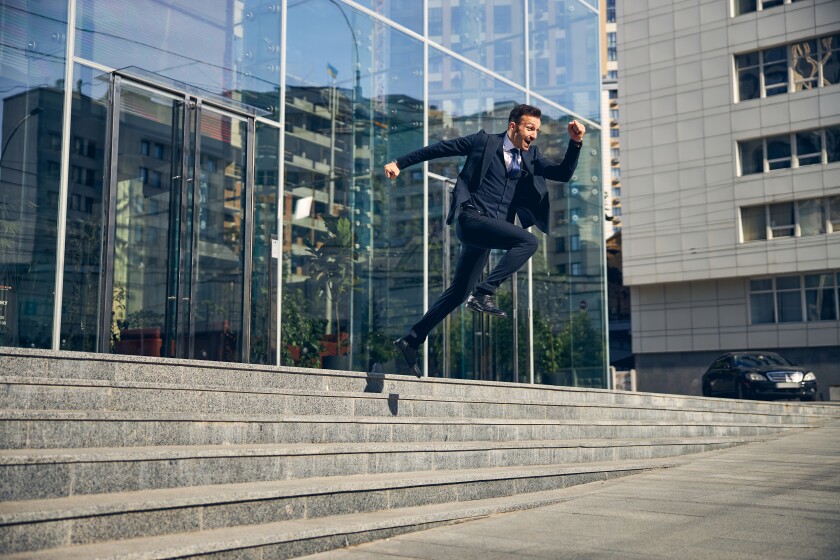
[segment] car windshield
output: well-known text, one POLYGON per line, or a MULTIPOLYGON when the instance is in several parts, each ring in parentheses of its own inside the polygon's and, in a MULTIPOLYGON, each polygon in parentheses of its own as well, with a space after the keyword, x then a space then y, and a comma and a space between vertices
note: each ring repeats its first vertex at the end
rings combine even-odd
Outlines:
POLYGON ((749 367, 780 366, 789 366, 793 364, 783 357, 777 354, 767 353, 769 354, 749 354, 737 356, 736 362, 738 366, 749 367))

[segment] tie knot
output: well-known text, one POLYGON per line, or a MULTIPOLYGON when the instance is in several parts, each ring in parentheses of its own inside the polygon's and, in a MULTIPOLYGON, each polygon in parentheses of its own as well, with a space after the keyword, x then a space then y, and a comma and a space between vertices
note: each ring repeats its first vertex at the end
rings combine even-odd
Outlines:
POLYGON ((512 148, 510 151, 510 152, 513 156, 517 156, 519 153, 519 149, 517 148, 512 148))

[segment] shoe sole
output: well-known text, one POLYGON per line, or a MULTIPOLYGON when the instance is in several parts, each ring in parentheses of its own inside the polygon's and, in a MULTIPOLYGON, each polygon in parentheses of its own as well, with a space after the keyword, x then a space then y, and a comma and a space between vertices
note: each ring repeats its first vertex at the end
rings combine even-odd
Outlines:
POLYGON ((503 311, 499 313, 483 310, 475 306, 468 304, 464 306, 473 311, 478 313, 482 313, 493 316, 502 317, 507 317, 507 313, 503 311))

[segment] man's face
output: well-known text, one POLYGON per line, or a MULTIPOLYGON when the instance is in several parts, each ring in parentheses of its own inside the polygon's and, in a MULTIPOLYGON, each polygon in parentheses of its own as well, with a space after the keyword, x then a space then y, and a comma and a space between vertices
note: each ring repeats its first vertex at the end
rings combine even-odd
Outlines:
POLYGON ((519 123, 509 122, 508 135, 515 147, 527 151, 531 145, 536 139, 540 129, 540 117, 526 116, 521 117, 519 123))

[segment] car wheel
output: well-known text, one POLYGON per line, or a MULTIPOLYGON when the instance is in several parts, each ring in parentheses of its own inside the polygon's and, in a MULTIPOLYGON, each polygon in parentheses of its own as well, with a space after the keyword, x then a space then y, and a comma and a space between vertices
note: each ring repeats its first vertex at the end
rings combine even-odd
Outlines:
POLYGON ((740 382, 736 382, 736 398, 739 399, 744 399, 744 393, 743 386, 740 382))

